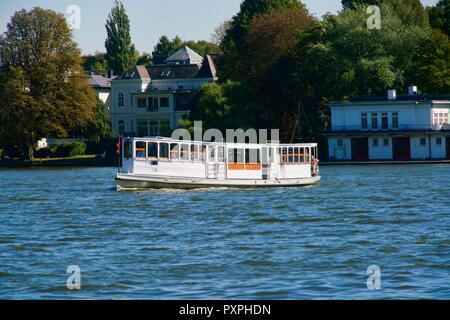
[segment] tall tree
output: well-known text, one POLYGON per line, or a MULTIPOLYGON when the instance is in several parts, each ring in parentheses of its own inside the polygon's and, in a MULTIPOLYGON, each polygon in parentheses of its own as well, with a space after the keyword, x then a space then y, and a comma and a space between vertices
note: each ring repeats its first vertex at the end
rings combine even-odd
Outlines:
POLYGON ((88 81, 87 76, 81 66, 82 60, 76 44, 72 39, 72 34, 63 15, 56 12, 35 7, 31 11, 21 10, 15 13, 7 25, 7 30, 0 38, 0 58, 4 68, 0 80, 0 128, 0 136, 3 144, 27 146, 32 159, 34 145, 39 139, 52 135, 65 136, 71 131, 85 126, 93 119, 95 104, 95 94, 88 81))
POLYGON ((113 7, 108 17, 106 24, 107 38, 105 42, 106 51, 107 51, 106 57, 109 67, 113 70, 115 74, 121 75, 127 72, 132 67, 136 64, 137 56, 135 48, 131 41, 130 30, 130 22, 123 5, 119 0, 115 0, 113 7))
POLYGON ((317 23, 306 9, 274 9, 268 13, 257 16, 250 23, 241 56, 242 63, 245 67, 240 73, 247 86, 250 96, 255 103, 256 110, 252 112, 259 121, 259 126, 266 128, 281 128, 281 137, 285 140, 289 140, 295 127, 299 92, 293 84, 293 75, 295 68, 294 54, 303 34, 313 27, 317 23))
POLYGON ((434 7, 428 8, 429 16, 430 23, 433 28, 437 28, 450 37, 450 0, 440 0, 434 7))
POLYGON ((240 75, 239 70, 242 70, 242 65, 239 65, 239 57, 244 50, 243 47, 248 29, 253 18, 259 15, 267 13, 275 9, 305 9, 305 6, 298 0, 244 0, 241 5, 240 10, 233 18, 222 42, 220 47, 222 54, 218 61, 220 78, 227 79, 239 80, 240 75))

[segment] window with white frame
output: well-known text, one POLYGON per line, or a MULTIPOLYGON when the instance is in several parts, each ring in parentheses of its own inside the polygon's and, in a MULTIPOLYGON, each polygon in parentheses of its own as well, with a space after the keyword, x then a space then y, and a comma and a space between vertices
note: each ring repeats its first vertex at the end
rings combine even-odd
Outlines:
POLYGON ((437 112, 433 114, 433 125, 448 125, 449 123, 449 114, 444 112, 437 112))

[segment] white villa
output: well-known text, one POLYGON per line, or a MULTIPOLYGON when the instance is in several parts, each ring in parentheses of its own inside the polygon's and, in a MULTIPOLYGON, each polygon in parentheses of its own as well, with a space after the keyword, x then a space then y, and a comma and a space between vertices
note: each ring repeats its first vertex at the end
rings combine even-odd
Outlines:
POLYGON ((450 103, 450 95, 423 95, 417 94, 417 86, 409 87, 408 95, 398 97, 395 90, 389 90, 388 95, 383 97, 364 97, 354 98, 347 102, 330 104, 332 121, 331 131, 326 134, 328 138, 328 155, 330 161, 360 161, 383 160, 403 161, 416 160, 433 160, 450 159, 450 127, 449 123, 450 103))
POLYGON ((89 81, 96 94, 97 98, 101 100, 105 105, 106 110, 109 114, 111 111, 111 81, 116 77, 109 77, 99 74, 91 73, 89 77, 89 81))
POLYGON ((205 83, 217 81, 216 67, 211 56, 202 57, 188 47, 185 46, 166 59, 164 64, 149 66, 136 66, 124 76, 111 81, 112 88, 111 92, 112 98, 111 119, 112 127, 117 135, 136 136, 144 137, 149 136, 168 136, 173 129, 177 128, 179 120, 190 111, 189 100, 193 91, 198 89, 205 83))

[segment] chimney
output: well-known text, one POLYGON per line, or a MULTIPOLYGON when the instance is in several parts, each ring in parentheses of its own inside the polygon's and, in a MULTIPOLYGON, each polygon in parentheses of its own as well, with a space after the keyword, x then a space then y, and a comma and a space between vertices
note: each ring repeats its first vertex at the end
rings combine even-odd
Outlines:
POLYGON ((411 96, 417 95, 418 92, 417 87, 418 86, 410 86, 408 89, 408 95, 411 96))
POLYGON ((397 93, 395 89, 391 89, 393 90, 388 90, 388 100, 396 100, 397 98, 397 93))

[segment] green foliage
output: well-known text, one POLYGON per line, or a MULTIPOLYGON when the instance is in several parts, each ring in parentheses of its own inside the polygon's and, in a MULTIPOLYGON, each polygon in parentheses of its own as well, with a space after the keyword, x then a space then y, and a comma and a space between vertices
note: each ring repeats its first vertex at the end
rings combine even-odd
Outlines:
POLYGON ((187 41, 183 41, 180 37, 176 36, 175 38, 171 40, 166 36, 164 34, 159 40, 158 44, 156 45, 152 54, 155 64, 159 64, 163 63, 165 59, 178 50, 183 46, 187 46, 199 54, 203 56, 207 54, 218 54, 219 50, 218 46, 210 42, 204 40, 196 41, 191 40, 187 41))
POLYGON ((89 141, 98 144, 103 140, 112 136, 113 133, 105 107, 104 103, 99 99, 97 99, 96 107, 95 110, 94 115, 92 119, 85 128, 81 131, 81 135, 89 141))
POLYGON ((428 8, 429 18, 431 26, 435 28, 439 29, 448 36, 450 37, 450 0, 440 0, 434 7, 428 8))
POLYGON ((130 28, 130 22, 123 5, 119 0, 115 0, 114 5, 108 17, 106 24, 107 38, 105 42, 106 51, 107 51, 106 57, 109 67, 118 75, 122 75, 128 71, 132 67, 136 64, 137 56, 134 45, 131 43, 130 28))
POLYGON ((141 54, 137 60, 136 65, 140 65, 149 66, 153 64, 153 59, 151 55, 151 54, 143 52, 145 53, 141 54))
MULTIPOLYGON (((428 36, 427 31, 417 26, 408 26, 402 23, 389 5, 382 5, 383 19, 382 30, 368 30, 365 21, 365 6, 358 6, 351 10, 344 10, 339 16, 325 16, 323 23, 323 31, 315 41, 306 44, 304 49, 308 62, 301 66, 307 69, 313 68, 315 72, 307 71, 308 78, 317 76, 325 80, 320 86, 323 94, 333 99, 343 99, 355 95, 383 95, 386 89, 396 86, 400 87, 404 85, 406 80, 404 74, 408 69, 413 67, 413 56, 428 36)), ((309 79, 302 79, 308 82, 309 79)))
POLYGON ((178 36, 171 40, 166 36, 164 34, 159 40, 152 53, 153 58, 155 64, 160 64, 164 62, 164 60, 172 54, 182 46, 182 41, 178 36))
POLYGON ((204 40, 196 41, 190 40, 188 41, 183 41, 183 46, 187 46, 202 56, 208 55, 214 55, 219 54, 219 47, 216 45, 210 42, 204 40))
POLYGON ((67 143, 63 145, 57 147, 49 150, 54 153, 53 154, 54 157, 69 157, 73 156, 84 155, 86 151, 86 143, 85 143, 81 141, 79 142, 67 143))
MULTIPOLYGON (((389 5, 393 10, 397 17, 400 18, 405 25, 416 25, 420 26, 424 28, 429 27, 428 19, 427 14, 424 8, 419 0, 342 0, 342 4, 344 8, 349 9, 354 9, 363 7, 366 8, 370 5, 379 5, 377 6, 389 5)), ((382 9, 382 16, 384 13, 382 9)))
POLYGON ((87 55, 82 57, 83 59, 83 67, 86 72, 107 72, 108 70, 108 64, 106 58, 106 54, 98 52, 97 52, 93 55, 87 55))
POLYGON ((239 80, 240 75, 238 70, 242 69, 239 58, 240 53, 244 52, 243 48, 248 29, 253 18, 263 14, 268 13, 275 9, 295 9, 306 10, 305 6, 298 0, 244 0, 240 7, 240 11, 232 19, 226 32, 223 40, 220 46, 220 50, 222 53, 218 61, 219 77, 228 79, 239 80))
POLYGON ((424 41, 413 57, 414 64, 411 68, 407 70, 405 77, 411 83, 420 84, 421 91, 428 93, 437 93, 446 94, 450 92, 450 41, 448 37, 437 29, 432 31, 431 36, 424 41))
POLYGON ((72 39, 72 34, 63 15, 50 10, 46 10, 36 7, 30 11, 20 10, 13 15, 7 26, 7 30, 0 38, 0 57, 4 67, 0 80, 0 124, 0 136, 4 143, 14 144, 29 147, 29 157, 33 157, 33 147, 39 139, 52 135, 64 137, 71 131, 85 126, 93 118, 95 103, 95 95, 81 66, 82 60, 76 44, 72 39))
POLYGON ((248 106, 250 102, 247 98, 247 93, 243 85, 239 82, 227 81, 221 84, 217 83, 210 83, 203 85, 194 97, 192 103, 193 105, 190 117, 191 121, 202 120, 204 130, 211 128, 216 128, 223 131, 230 128, 248 128, 251 123, 252 116, 248 112, 248 106))

